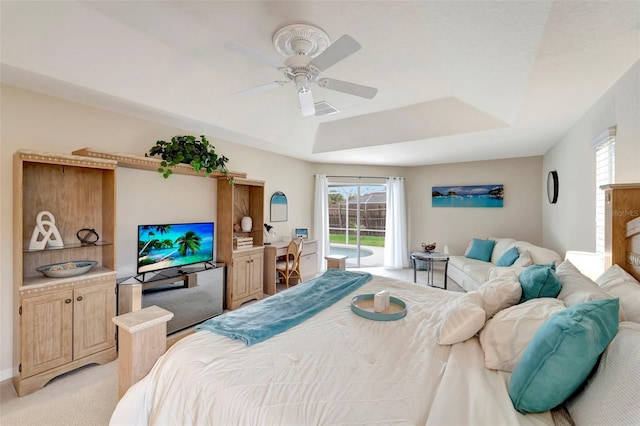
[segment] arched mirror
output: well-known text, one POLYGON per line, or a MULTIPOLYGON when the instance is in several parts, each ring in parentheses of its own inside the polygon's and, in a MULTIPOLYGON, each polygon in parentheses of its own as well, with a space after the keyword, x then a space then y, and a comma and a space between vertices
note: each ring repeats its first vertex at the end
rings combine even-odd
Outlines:
POLYGON ((282 222, 288 220, 288 208, 287 197, 283 192, 279 191, 273 194, 271 198, 270 205, 270 222, 282 222))

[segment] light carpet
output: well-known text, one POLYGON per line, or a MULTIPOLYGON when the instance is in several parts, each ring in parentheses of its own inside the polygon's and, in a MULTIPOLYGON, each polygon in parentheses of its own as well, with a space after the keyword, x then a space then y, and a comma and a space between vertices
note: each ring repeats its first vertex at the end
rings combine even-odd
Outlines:
POLYGON ((118 365, 116 360, 104 365, 90 365, 58 377, 50 382, 42 389, 31 394, 18 398, 11 379, 0 383, 0 425, 5 426, 28 426, 33 425, 62 426, 107 425, 118 400, 118 365))

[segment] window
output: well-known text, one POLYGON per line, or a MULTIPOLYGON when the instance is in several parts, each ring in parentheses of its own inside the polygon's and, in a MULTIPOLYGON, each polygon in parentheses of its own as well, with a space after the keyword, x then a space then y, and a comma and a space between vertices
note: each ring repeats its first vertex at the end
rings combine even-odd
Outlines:
POLYGON ((386 185, 381 182, 383 178, 363 178, 329 177, 328 198, 329 231, 330 237, 330 254, 347 255, 346 266, 352 268, 382 266, 384 250, 386 213, 386 185))
POLYGON ((599 188, 603 185, 611 184, 615 182, 615 146, 616 126, 613 126, 593 141, 592 145, 595 150, 596 160, 595 166, 596 194, 596 253, 604 255, 605 249, 605 201, 604 192, 599 188))

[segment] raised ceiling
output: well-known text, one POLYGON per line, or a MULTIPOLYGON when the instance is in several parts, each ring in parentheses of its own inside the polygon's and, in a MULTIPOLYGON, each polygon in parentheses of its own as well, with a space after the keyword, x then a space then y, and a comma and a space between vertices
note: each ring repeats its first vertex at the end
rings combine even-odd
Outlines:
POLYGON ((640 2, 636 1, 257 1, 175 1, 139 2, 1 1, 2 82, 175 126, 199 133, 314 162, 399 165, 406 166, 527 156, 544 154, 640 57, 640 2), (315 101, 326 101, 342 111, 333 115, 302 117, 295 88, 288 85, 237 99, 232 94, 283 78, 280 71, 223 47, 226 43, 237 42, 279 63, 285 62, 271 43, 274 32, 291 23, 309 23, 324 29, 333 42, 346 33, 362 44, 362 49, 323 72, 323 76, 379 88, 377 95, 371 100, 312 86, 315 101))

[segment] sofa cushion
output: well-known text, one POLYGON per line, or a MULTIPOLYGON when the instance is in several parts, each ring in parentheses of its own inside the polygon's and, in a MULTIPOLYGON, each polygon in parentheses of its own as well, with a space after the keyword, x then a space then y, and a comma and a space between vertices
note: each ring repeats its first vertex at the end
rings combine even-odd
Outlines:
POLYGON ((527 267, 532 265, 533 263, 531 256, 528 250, 521 250, 519 256, 515 261, 512 266, 519 267, 527 267))
POLYGON ((522 295, 521 302, 535 298, 542 297, 556 297, 561 289, 561 284, 555 272, 555 264, 551 263, 546 265, 533 265, 525 269, 519 276, 519 280, 522 287, 522 295))
POLYGON ((559 405, 575 392, 587 378, 604 350, 616 334, 618 327, 618 299, 591 301, 564 309, 553 316, 540 327, 525 350, 511 377, 509 385, 509 395, 515 408, 523 414, 546 411, 559 405))
POLYGON ((488 276, 489 271, 492 267, 492 264, 484 262, 484 264, 480 265, 471 264, 464 267, 463 270, 469 277, 475 281, 480 285, 484 283, 489 279, 488 276))
POLYGON ((502 256, 500 257, 496 263, 496 266, 511 266, 516 261, 519 256, 519 253, 517 247, 511 247, 511 248, 504 252, 502 256))
POLYGON ((492 253, 490 262, 496 264, 499 259, 516 240, 512 238, 488 237, 488 239, 496 241, 492 253))
POLYGON ((449 257, 449 265, 457 268, 463 271, 465 267, 469 265, 484 265, 488 263, 474 259, 471 259, 464 256, 459 256, 453 255, 449 257))
POLYGON ((475 238, 472 240, 472 244, 471 248, 467 254, 466 257, 483 261, 490 262, 495 242, 494 240, 484 240, 475 238))
POLYGON ((552 250, 542 247, 536 246, 528 242, 524 241, 517 241, 511 245, 517 247, 521 254, 524 250, 528 251, 532 259, 533 264, 545 264, 552 263, 559 264, 562 260, 558 253, 552 250))

